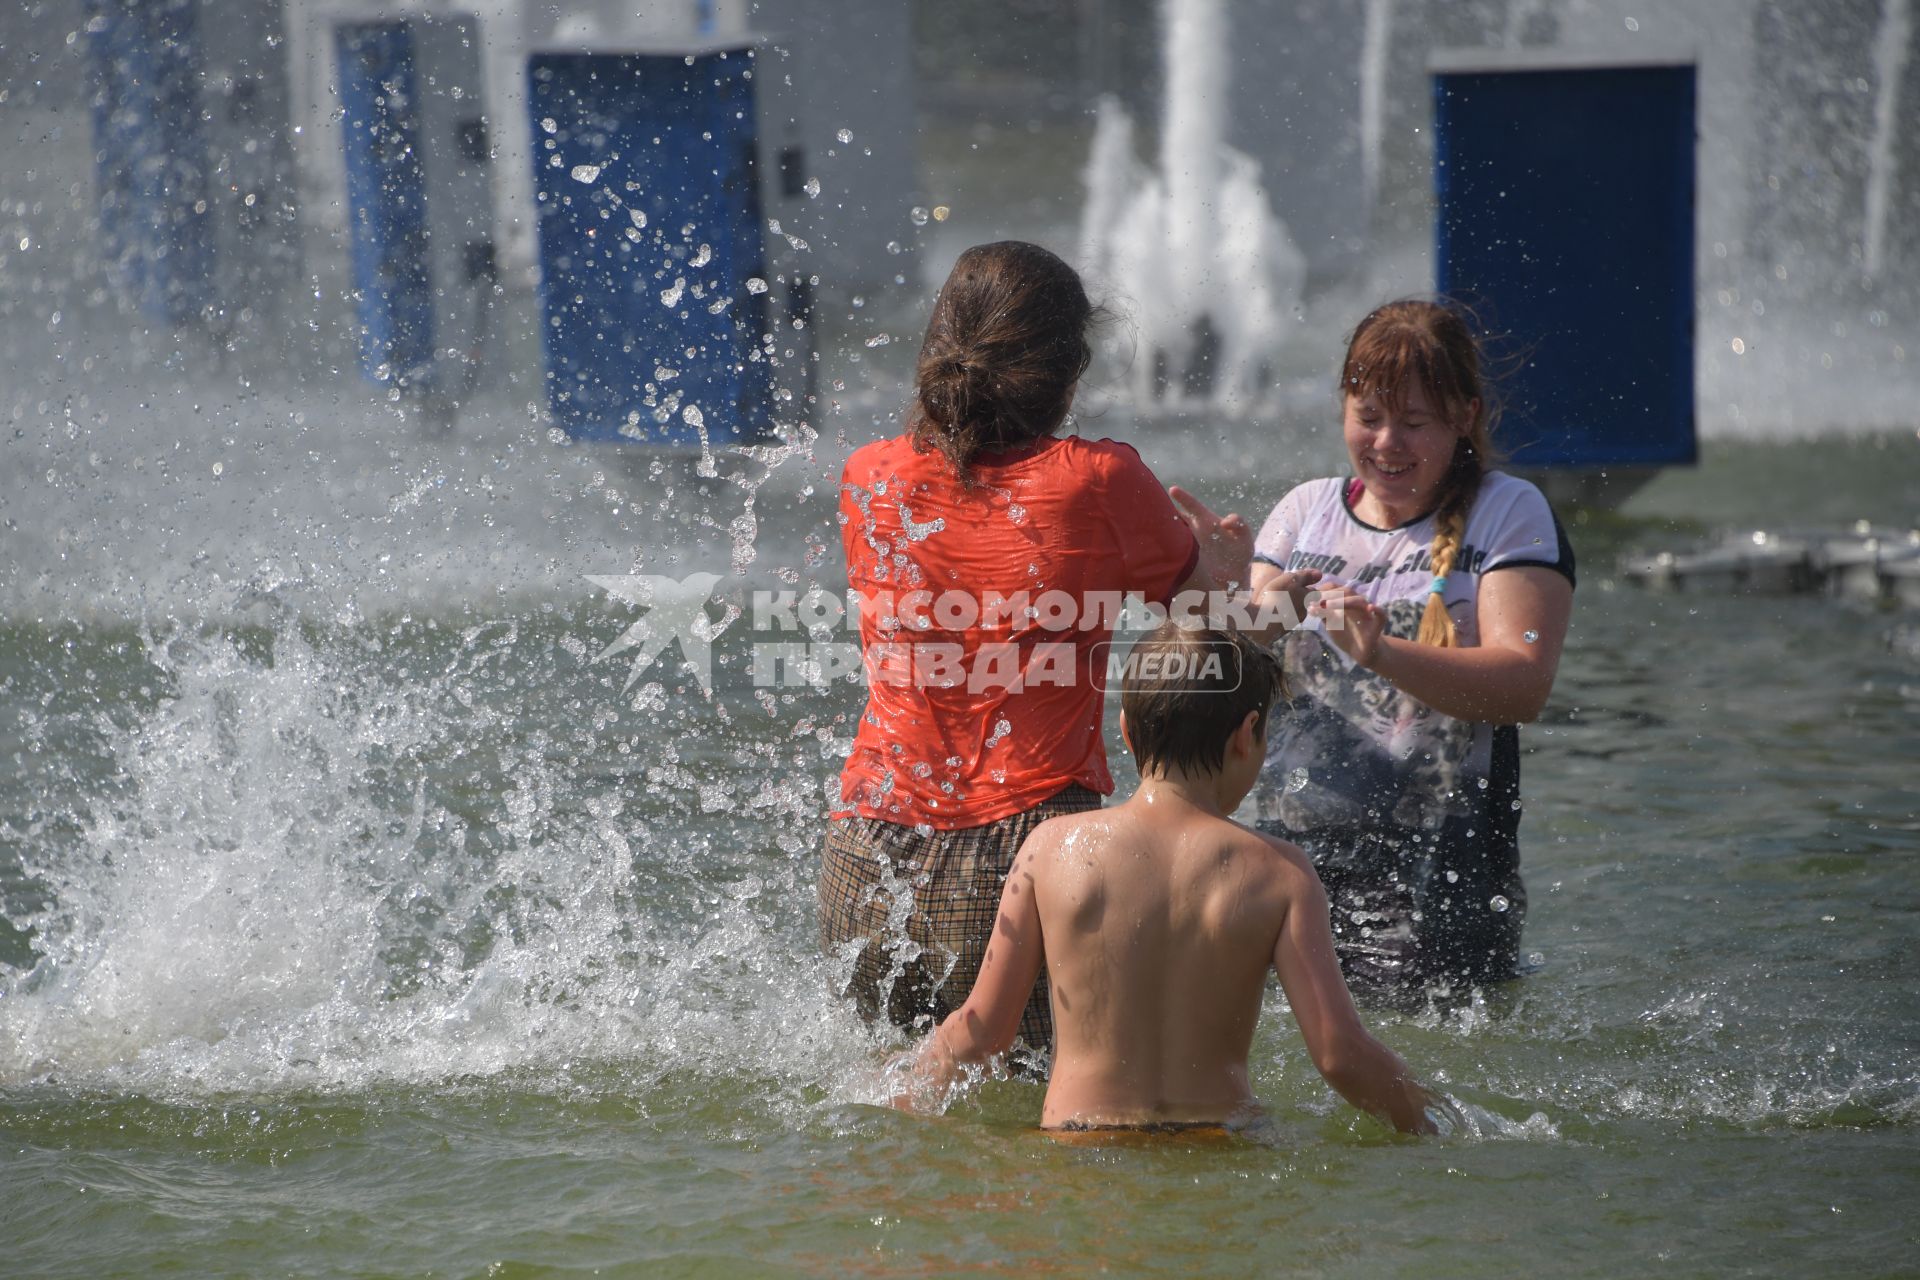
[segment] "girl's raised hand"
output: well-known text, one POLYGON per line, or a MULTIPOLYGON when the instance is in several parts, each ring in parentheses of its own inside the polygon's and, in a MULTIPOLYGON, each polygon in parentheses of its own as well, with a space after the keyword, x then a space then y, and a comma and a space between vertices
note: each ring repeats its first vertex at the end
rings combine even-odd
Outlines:
POLYGON ((1200 561, 1190 585, 1198 585, 1208 590, 1220 590, 1247 584, 1256 533, 1240 514, 1217 515, 1195 496, 1178 486, 1170 486, 1168 492, 1182 517, 1193 531, 1200 547, 1200 561))
POLYGON ((1254 604, 1262 610, 1275 609, 1284 622, 1284 629, 1291 631, 1307 618, 1307 606, 1314 588, 1322 578, 1322 571, 1315 569, 1276 571, 1269 565, 1256 566, 1253 593, 1254 604))
POLYGON ((1322 585, 1309 595, 1308 616, 1319 618, 1325 627, 1328 639, 1358 665, 1371 668, 1379 654, 1386 621, 1386 613, 1350 587, 1340 584, 1322 585))

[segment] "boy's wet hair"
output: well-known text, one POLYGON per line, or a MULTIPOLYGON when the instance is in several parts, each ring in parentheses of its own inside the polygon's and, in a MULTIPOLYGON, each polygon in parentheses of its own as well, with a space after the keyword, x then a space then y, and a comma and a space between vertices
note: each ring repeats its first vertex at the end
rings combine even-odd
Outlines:
POLYGON ((1133 646, 1123 667, 1122 702, 1129 744, 1141 775, 1160 769, 1218 773, 1224 765, 1227 742, 1249 712, 1256 712, 1255 732, 1263 737, 1274 700, 1288 696, 1281 665, 1268 649, 1234 629, 1204 627, 1169 619, 1133 646))

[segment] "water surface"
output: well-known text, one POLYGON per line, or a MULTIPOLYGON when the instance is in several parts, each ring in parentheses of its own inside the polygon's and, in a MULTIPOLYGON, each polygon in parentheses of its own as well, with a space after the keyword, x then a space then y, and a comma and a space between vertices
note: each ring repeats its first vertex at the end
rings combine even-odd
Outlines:
MULTIPOLYGON (((585 575, 720 573, 720 597, 839 583, 832 482, 845 451, 885 425, 886 396, 855 394, 785 455, 651 467, 551 443, 514 402, 491 405, 451 441, 419 441, 380 407, 252 388, 212 397, 157 376, 140 395, 27 415, 3 445, 0 660, 0 1229, 9 1275, 332 1274, 1167 1274, 1899 1274, 1920 1242, 1920 1000, 1907 972, 1920 941, 1920 618, 1816 597, 1649 595, 1614 578, 1616 555, 1730 526, 1913 521, 1920 510, 1914 437, 1711 447, 1699 472, 1663 478, 1617 515, 1572 524, 1582 568, 1575 626, 1552 707, 1524 736, 1530 977, 1444 1008, 1370 1013, 1378 1032, 1469 1109, 1473 1133, 1402 1141, 1337 1101, 1316 1077, 1276 995, 1254 1050, 1254 1081, 1274 1120, 1261 1142, 1061 1145, 1035 1132, 1040 1087, 993 1081, 936 1120, 873 1106, 889 1040, 825 997, 835 966, 813 942, 820 798, 846 747, 859 690, 753 688, 745 617, 720 637, 711 699, 668 653, 629 688, 627 658, 595 659, 639 615, 585 575)), ((1163 476, 1258 517, 1289 483, 1337 460, 1324 427, 1137 424, 1116 412, 1091 428, 1133 438, 1163 476)))

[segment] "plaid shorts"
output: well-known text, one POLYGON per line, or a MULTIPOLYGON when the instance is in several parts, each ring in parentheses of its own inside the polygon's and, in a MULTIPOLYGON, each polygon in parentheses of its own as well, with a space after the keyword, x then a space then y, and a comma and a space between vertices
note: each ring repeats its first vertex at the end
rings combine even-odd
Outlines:
MULTIPOLYGON (((1048 818, 1100 808, 1101 796, 1086 787, 1071 785, 1029 810, 983 826, 956 830, 923 830, 858 815, 830 821, 824 842, 818 905, 823 946, 830 953, 842 953, 849 943, 861 942, 847 991, 867 1021, 885 1018, 908 1030, 925 1030, 963 1004, 977 979, 997 913, 1004 880, 1019 847, 1035 827, 1048 818)), ((1051 1051, 1052 1028, 1047 977, 1043 966, 1021 1022, 1020 1034, 1031 1050, 1051 1051)))

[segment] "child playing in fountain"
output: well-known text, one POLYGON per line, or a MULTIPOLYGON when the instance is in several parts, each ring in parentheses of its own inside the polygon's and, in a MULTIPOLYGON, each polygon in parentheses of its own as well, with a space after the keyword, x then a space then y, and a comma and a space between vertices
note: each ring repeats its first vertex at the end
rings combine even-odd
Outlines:
POLYGON ((897 1106, 939 1105, 963 1064, 982 1063, 1010 1047, 1043 960, 1050 978, 1057 1049, 1041 1121, 1047 1129, 1181 1129, 1241 1125, 1259 1114, 1248 1080, 1248 1057, 1270 969, 1276 971, 1316 1068, 1341 1096, 1404 1132, 1431 1133, 1450 1105, 1415 1081, 1405 1063, 1364 1028, 1342 978, 1329 929, 1327 897, 1299 847, 1239 825, 1228 817, 1252 788, 1264 761, 1267 717, 1283 680, 1267 651, 1235 632, 1193 627, 1169 620, 1133 648, 1124 666, 1121 731, 1142 776, 1138 791, 1118 807, 1052 818, 1027 837, 1007 877, 989 950, 971 996, 923 1043, 897 1106))

